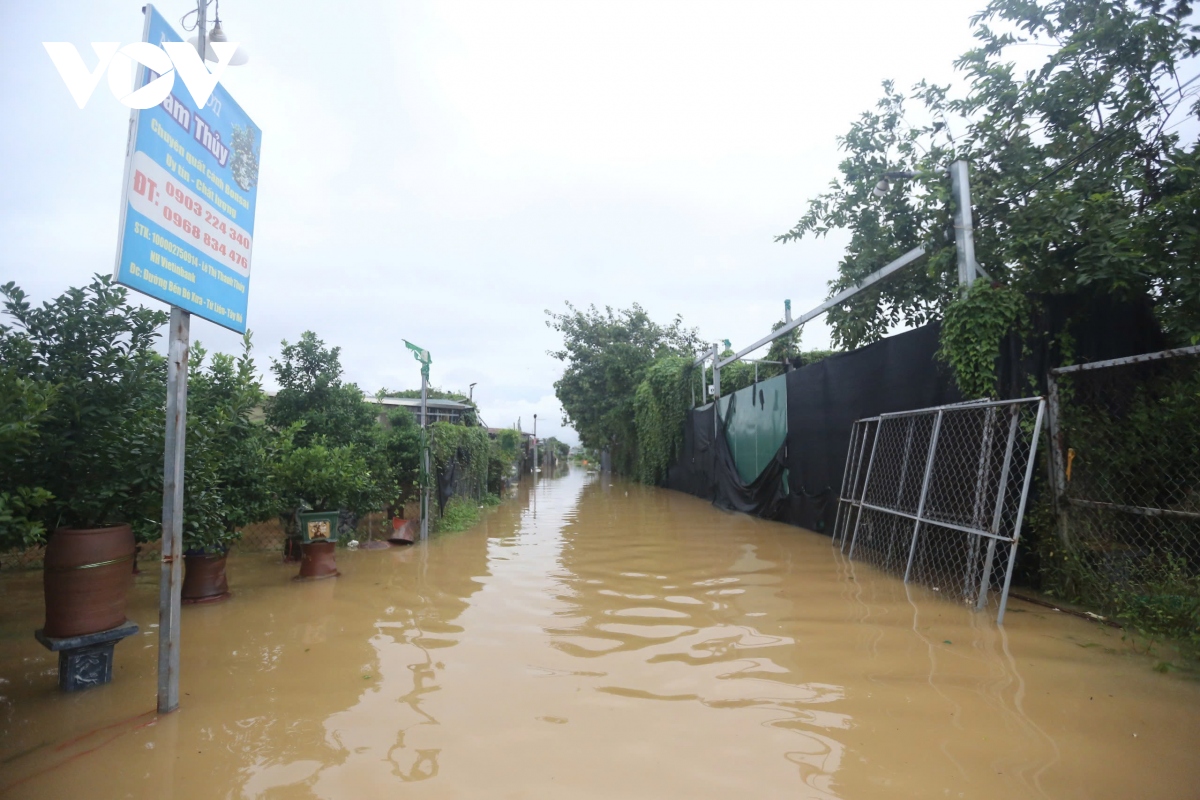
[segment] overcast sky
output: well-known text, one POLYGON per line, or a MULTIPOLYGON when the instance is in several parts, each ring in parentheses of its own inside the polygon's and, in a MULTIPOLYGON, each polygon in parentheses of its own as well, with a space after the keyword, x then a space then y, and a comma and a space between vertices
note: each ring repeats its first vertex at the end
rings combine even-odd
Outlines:
MULTIPOLYGON (((434 385, 463 391, 473 381, 484 419, 495 427, 539 417, 538 433, 575 441, 552 390, 562 365, 545 354, 558 343, 543 314, 564 304, 624 307, 638 301, 660 322, 680 314, 706 338, 745 345, 767 332, 789 297, 797 314, 823 300, 846 237, 784 245, 774 243, 836 174, 837 136, 880 95, 880 81, 952 80, 952 60, 972 45, 967 21, 983 0, 884 2, 518 1, 311 3, 226 0, 219 9, 226 33, 250 52, 249 64, 229 70, 222 82, 264 131, 248 317, 264 373, 283 339, 294 340, 307 328, 341 350, 347 378, 366 390, 419 388, 418 365, 403 347, 402 336, 432 351, 434 385)), ((102 83, 84 110, 77 108, 41 43, 68 40, 93 64, 89 41, 136 42, 143 28, 139 2, 0 2, 0 116, 5 178, 0 183, 0 281, 15 280, 38 302, 113 269, 128 113, 102 83)), ((235 349, 237 336, 198 319, 192 335, 211 349, 235 349)), ((167 0, 157 6, 174 26, 194 4, 167 0)), ((826 346, 829 332, 814 322, 804 331, 804 347, 826 346)))

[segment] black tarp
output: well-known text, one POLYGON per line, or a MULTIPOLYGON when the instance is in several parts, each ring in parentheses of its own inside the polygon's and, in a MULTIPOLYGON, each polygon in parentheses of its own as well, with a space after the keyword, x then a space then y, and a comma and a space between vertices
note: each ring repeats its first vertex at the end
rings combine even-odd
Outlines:
MULTIPOLYGON (((688 412, 681 453, 663 485, 717 502, 721 506, 779 519, 820 532, 832 533, 852 426, 856 420, 881 414, 929 407, 962 401, 948 365, 938 360, 940 323, 935 322, 793 370, 787 374, 788 436, 777 458, 788 473, 789 496, 781 501, 765 489, 778 475, 760 476, 751 487, 742 483, 723 438, 714 448, 713 406, 688 412)), ((1069 332, 1073 362, 1101 360, 1157 350, 1166 347, 1148 299, 1123 300, 1105 295, 1094 297, 1082 294, 1042 297, 1033 327, 1039 334, 1025 347, 1014 334, 1002 344, 998 375, 1003 397, 1020 397, 1044 391, 1045 370, 1062 362, 1058 342, 1069 332)))
POLYGON ((748 483, 743 480, 739 472, 725 433, 726 419, 735 413, 737 394, 731 397, 724 419, 718 415, 715 423, 713 405, 688 412, 680 454, 676 463, 668 471, 664 486, 709 500, 719 508, 776 519, 785 508, 787 492, 784 482, 786 441, 756 478, 748 483), (720 435, 716 434, 714 425, 720 425, 720 435))
POLYGON ((712 501, 717 494, 714 473, 715 451, 713 447, 714 435, 713 405, 707 407, 688 411, 684 427, 684 434, 680 453, 675 465, 669 469, 664 484, 667 487, 712 501))
POLYGON ((856 420, 884 413, 941 405, 961 400, 948 366, 936 359, 941 325, 935 322, 882 340, 849 353, 836 355, 787 373, 788 411, 788 442, 786 464, 789 471, 791 495, 782 518, 793 524, 822 532, 832 532, 852 426, 856 420))

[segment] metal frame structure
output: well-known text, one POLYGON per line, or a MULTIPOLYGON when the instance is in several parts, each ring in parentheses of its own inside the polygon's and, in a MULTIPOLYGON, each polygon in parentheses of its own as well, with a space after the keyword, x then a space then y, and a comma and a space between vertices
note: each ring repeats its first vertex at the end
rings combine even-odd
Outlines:
MULTIPOLYGON (((916 247, 878 270, 865 277, 854 286, 840 292, 809 311, 793 319, 791 313, 790 299, 785 301, 785 324, 729 357, 721 359, 716 345, 695 360, 692 366, 701 366, 711 359, 714 366, 714 401, 720 397, 720 369, 771 343, 831 309, 845 302, 874 284, 927 255, 924 247, 916 247)), ((963 292, 970 288, 976 277, 988 277, 975 258, 971 199, 969 183, 969 163, 963 159, 952 163, 945 172, 951 179, 951 193, 955 201, 954 226, 959 285, 963 292)), ((888 173, 906 177, 916 177, 918 173, 888 173)))
POLYGON ((905 584, 914 580, 915 569, 923 582, 937 582, 932 588, 950 597, 950 586, 961 588, 961 598, 980 610, 988 605, 999 543, 1010 545, 1000 593, 997 623, 1002 625, 1047 401, 1039 396, 1014 400, 977 401, 885 414, 857 421, 853 428, 833 538, 852 560, 858 548, 874 548, 877 540, 882 551, 868 553, 881 567, 903 573, 905 584), (1033 420, 1028 420, 1030 409, 1036 408, 1033 420), (922 474, 919 485, 911 476, 922 474))
POLYGON ((872 442, 878 430, 879 416, 857 420, 853 426, 845 465, 841 492, 839 497, 832 539, 836 543, 840 542, 844 551, 846 538, 852 522, 861 511, 863 483, 861 479, 864 475, 862 468, 864 455, 866 455, 868 442, 872 442))
POLYGON ((1060 542, 1064 548, 1072 549, 1068 506, 1122 512, 1145 517, 1172 516, 1189 519, 1200 519, 1200 513, 1103 502, 1070 496, 1067 490, 1067 472, 1061 416, 1059 377, 1076 373, 1106 369, 1181 357, 1200 356, 1200 345, 1061 367, 1050 370, 1047 375, 1048 393, 1048 424, 1050 439, 1050 477, 1060 542))

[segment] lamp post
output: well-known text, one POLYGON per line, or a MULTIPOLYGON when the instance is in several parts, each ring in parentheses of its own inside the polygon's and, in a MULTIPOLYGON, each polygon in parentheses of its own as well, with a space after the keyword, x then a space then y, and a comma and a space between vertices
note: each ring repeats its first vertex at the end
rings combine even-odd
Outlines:
POLYGON ((967 160, 956 160, 946 170, 935 173, 908 171, 887 171, 871 192, 876 199, 886 196, 891 187, 889 181, 934 175, 950 174, 952 195, 955 201, 954 226, 959 285, 964 293, 971 287, 977 275, 987 278, 987 274, 979 266, 975 257, 971 200, 969 184, 969 166, 967 160))
MULTIPOLYGON (((198 34, 187 41, 194 46, 203 59, 214 62, 220 61, 218 57, 208 45, 210 43, 223 43, 228 41, 228 37, 223 30, 219 14, 219 0, 216 0, 216 10, 214 24, 209 32, 205 34, 207 5, 214 0, 198 0, 196 13, 197 21, 193 28, 189 28, 185 20, 192 12, 187 13, 181 22, 185 30, 196 30, 198 34)), ((248 55, 244 48, 239 45, 228 62, 229 66, 238 66, 246 64, 249 60, 248 55)))
POLYGON ((469 402, 473 402, 473 387, 478 383, 470 383, 469 386, 469 402))
POLYGON ((534 456, 534 471, 535 481, 539 470, 538 461, 538 442, 536 429, 537 423, 537 416, 536 412, 533 416, 533 434, 534 456))

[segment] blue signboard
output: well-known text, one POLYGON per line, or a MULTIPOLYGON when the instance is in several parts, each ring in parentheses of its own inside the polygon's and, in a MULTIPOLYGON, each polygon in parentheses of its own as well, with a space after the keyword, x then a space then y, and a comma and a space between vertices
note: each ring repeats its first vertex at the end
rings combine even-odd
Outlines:
MULTIPOLYGON (((199 108, 181 80, 175 80, 171 93, 157 106, 133 112, 115 274, 115 281, 238 332, 245 332, 261 141, 261 132, 219 82, 203 108, 199 108)), ((144 41, 157 45, 182 40, 153 7, 147 5, 144 41)), ((138 87, 161 77, 140 66, 138 87)))

